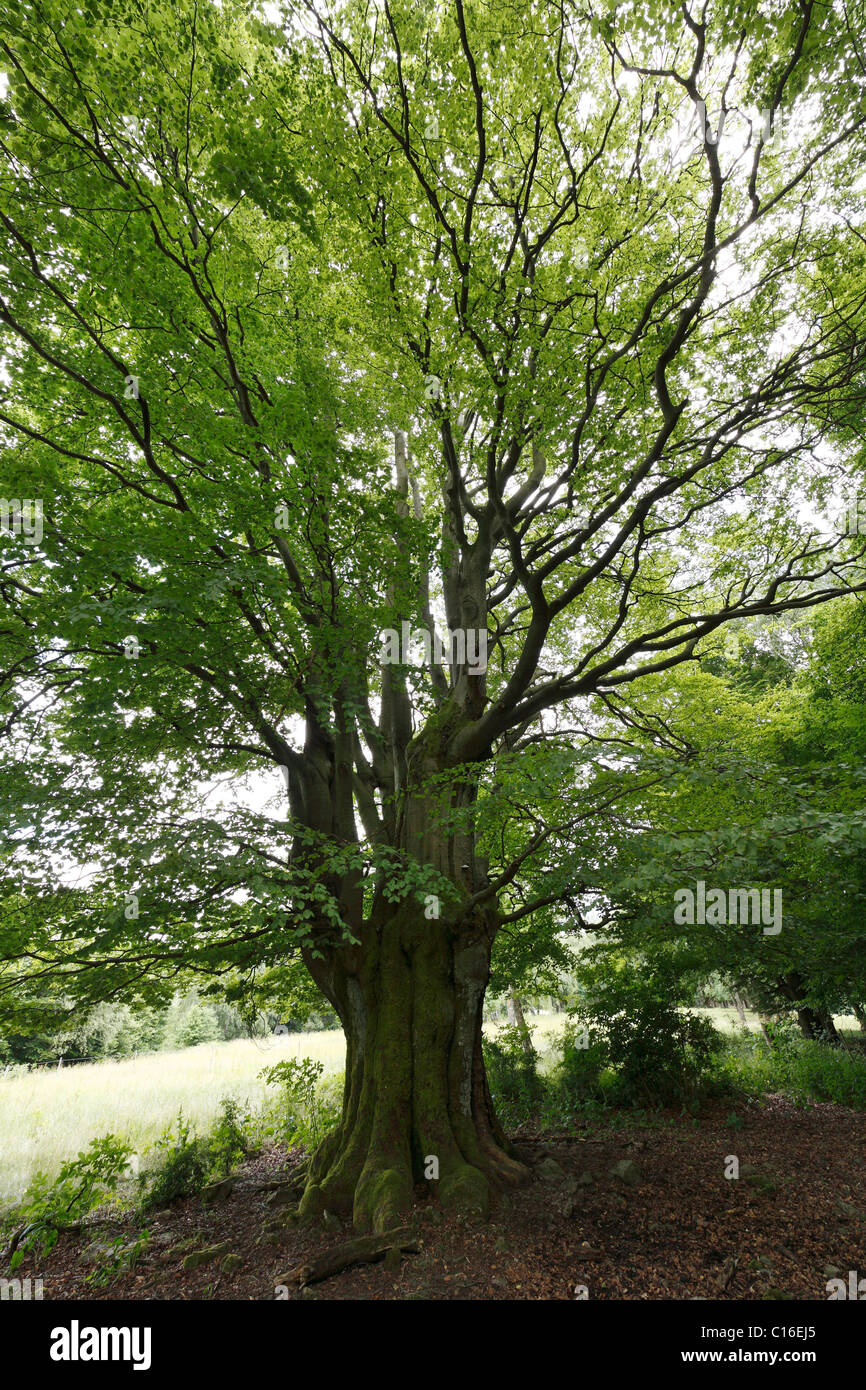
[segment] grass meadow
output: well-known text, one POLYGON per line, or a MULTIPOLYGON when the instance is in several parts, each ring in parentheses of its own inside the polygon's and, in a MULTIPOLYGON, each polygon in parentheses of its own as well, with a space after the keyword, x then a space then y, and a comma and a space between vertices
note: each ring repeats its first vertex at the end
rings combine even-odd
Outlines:
POLYGON ((230 1095, 255 1105, 263 1099, 267 1090, 259 1075, 262 1069, 287 1057, 304 1056, 322 1061, 327 1071, 339 1071, 344 1064, 345 1042, 340 1031, 321 1032, 203 1044, 174 1052, 164 1051, 121 1060, 12 1074, 0 1082, 0 1208, 19 1199, 38 1170, 53 1175, 65 1160, 74 1156, 95 1137, 109 1132, 129 1138, 139 1153, 170 1124, 180 1110, 202 1132, 217 1115, 222 1097, 230 1095))

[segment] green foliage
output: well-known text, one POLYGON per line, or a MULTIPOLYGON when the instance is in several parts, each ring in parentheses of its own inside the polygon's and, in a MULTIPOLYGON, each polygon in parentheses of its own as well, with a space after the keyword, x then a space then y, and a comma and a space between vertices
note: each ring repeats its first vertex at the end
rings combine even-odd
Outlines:
POLYGON ((211 1174, 218 1177, 228 1174, 252 1149, 251 1132, 252 1118, 248 1109, 243 1109, 237 1100, 226 1096, 221 1102, 220 1115, 208 1137, 208 1150, 211 1174))
POLYGON ((635 760, 659 780, 641 800, 642 829, 636 834, 613 833, 609 856, 598 878, 614 908, 603 936, 608 942, 657 958, 672 947, 690 956, 702 979, 742 989, 765 1012, 810 1008, 828 1012, 851 1009, 866 990, 866 772, 866 715, 862 604, 850 599, 809 616, 743 625, 688 679, 678 675, 675 709, 668 714, 672 686, 663 676, 644 711, 664 709, 669 738, 688 747, 688 757, 642 748, 635 760), (717 925, 674 922, 672 892, 700 880, 726 891, 751 885, 779 890, 783 907, 781 929, 766 933, 753 921, 717 925), (751 681, 758 655, 763 658, 761 680, 751 681))
POLYGON ((166 1015, 163 1046, 170 1049, 180 1049, 201 1043, 215 1041, 220 1035, 220 1027, 214 1007, 209 1003, 201 1000, 195 992, 174 1000, 166 1015))
POLYGON ((77 1028, 73 1036, 79 1042, 84 1053, 95 1060, 104 1057, 127 1057, 136 1053, 156 1050, 161 1045, 163 1034, 163 1021, 159 1010, 151 1008, 133 1010, 127 1005, 114 1002, 101 1002, 93 1009, 77 1028))
MULTIPOLYGON (((584 993, 569 1014, 590 1029, 594 1063, 602 1061, 615 1073, 615 1085, 611 1087, 611 1097, 628 1104, 668 1104, 692 1099, 708 1084, 715 1062, 723 1047, 723 1041, 709 1020, 682 1012, 678 1007, 675 974, 650 974, 632 965, 603 958, 581 970, 584 993)), ((566 1046, 574 1068, 576 1050, 570 1036, 566 1046)))
POLYGON ((211 1156, 208 1141, 193 1134, 181 1110, 174 1125, 169 1125, 151 1147, 160 1155, 157 1165, 150 1173, 142 1174, 140 1180, 142 1189, 141 1208, 145 1211, 157 1209, 181 1198, 193 1195, 205 1186, 211 1167, 211 1156))
POLYGON ((553 1087, 563 1103, 565 1113, 586 1106, 609 1103, 615 1077, 608 1064, 608 1051, 602 1038, 585 1027, 579 1027, 573 1020, 566 1025, 558 1042, 556 1063, 551 1077, 553 1087))
POLYGON ((801 1105, 814 1101, 831 1102, 858 1110, 866 1110, 866 1056, 858 1049, 834 1046, 797 1036, 792 1029, 786 1037, 777 1030, 774 1036, 774 1045, 770 1048, 761 1040, 744 1034, 728 1042, 722 1061, 723 1073, 731 1086, 750 1094, 759 1095, 771 1091, 784 1093, 801 1105))
POLYGON ((248 1110, 243 1109, 234 1098, 224 1097, 221 1103, 219 1118, 206 1136, 195 1135, 181 1110, 174 1124, 167 1127, 152 1147, 158 1153, 158 1161, 150 1172, 142 1174, 140 1181, 142 1189, 141 1206, 143 1210, 151 1210, 201 1191, 209 1180, 225 1176, 251 1151, 253 1120, 248 1110))
POLYGON ((122 1235, 115 1238, 99 1259, 95 1267, 85 1278, 85 1283, 98 1287, 103 1287, 114 1283, 118 1279, 135 1268, 141 1256, 147 1249, 150 1243, 150 1232, 145 1228, 130 1241, 128 1236, 122 1235))
POLYGON ((538 1072, 538 1055, 527 1034, 518 1025, 508 1025, 499 1029, 495 1038, 483 1037, 483 1050, 491 1096, 501 1119, 513 1123, 519 1123, 527 1118, 542 1098, 544 1087, 538 1072))
POLYGON ((175 996, 169 1002, 152 1007, 133 1007, 116 1001, 102 1001, 87 1011, 75 1012, 72 999, 60 997, 55 1001, 50 1012, 43 1006, 42 1023, 54 1025, 51 1033, 36 1030, 0 1036, 0 1060, 7 1056, 18 1062, 49 1063, 61 1057, 68 1061, 129 1057, 139 1053, 178 1049, 207 1041, 228 1040, 246 1035, 248 1030, 238 1010, 221 998, 203 999, 195 989, 175 996))
POLYGON ((302 1145, 309 1151, 315 1149, 328 1132, 339 1122, 342 1075, 323 1080, 324 1064, 307 1058, 299 1059, 290 1058, 264 1069, 259 1075, 278 1093, 269 1113, 264 1133, 275 1135, 290 1146, 302 1145))
POLYGON ((65 1162, 53 1180, 41 1173, 36 1176, 18 1213, 26 1228, 11 1259, 12 1270, 19 1265, 27 1251, 38 1249, 46 1253, 52 1249, 62 1228, 81 1219, 114 1196, 126 1174, 133 1151, 130 1145, 112 1135, 94 1138, 87 1150, 81 1151, 76 1158, 65 1162))
POLYGON ((293 1032, 338 1028, 340 1023, 332 1007, 318 988, 301 960, 294 956, 266 968, 238 975, 227 983, 220 981, 220 988, 229 1007, 246 1021, 251 1032, 264 1016, 269 1033, 279 1024, 293 1032))

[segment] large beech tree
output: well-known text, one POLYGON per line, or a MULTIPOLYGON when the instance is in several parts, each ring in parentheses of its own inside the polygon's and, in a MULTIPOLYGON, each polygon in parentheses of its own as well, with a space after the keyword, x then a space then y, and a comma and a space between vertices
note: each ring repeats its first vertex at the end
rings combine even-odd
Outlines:
POLYGON ((866 117, 862 6, 846 3, 574 4, 567 0, 250 4, 201 0, 23 0, 2 6, 0 343, 2 347, 2 700, 7 831, 2 949, 4 996, 39 1013, 52 990, 84 1001, 165 991, 179 973, 246 980, 300 953, 343 1022, 348 1047, 343 1122, 314 1156, 302 1211, 353 1211, 357 1226, 388 1227, 437 1158, 440 1200, 484 1212, 492 1189, 526 1177, 494 1115, 481 1054, 481 1012, 494 938, 581 892, 581 866, 567 859, 568 822, 602 816, 610 797, 590 757, 596 713, 640 721, 640 689, 701 653, 732 620, 811 606, 864 586, 861 537, 821 531, 809 520, 862 465, 866 231, 859 163, 866 117), (487 633, 488 665, 382 650, 384 632, 487 633), (207 793, 269 772, 279 809, 207 793))

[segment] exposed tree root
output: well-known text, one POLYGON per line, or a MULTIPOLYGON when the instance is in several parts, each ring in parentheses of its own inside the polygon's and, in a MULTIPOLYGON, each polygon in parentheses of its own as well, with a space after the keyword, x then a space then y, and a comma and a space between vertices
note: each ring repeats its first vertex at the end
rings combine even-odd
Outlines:
POLYGON ((390 1249, 410 1253, 418 1253, 420 1248, 418 1241, 409 1228, 400 1228, 377 1235, 358 1237, 310 1262, 296 1266, 277 1280, 277 1284, 303 1286, 323 1281, 356 1264, 374 1262, 385 1257, 390 1249))

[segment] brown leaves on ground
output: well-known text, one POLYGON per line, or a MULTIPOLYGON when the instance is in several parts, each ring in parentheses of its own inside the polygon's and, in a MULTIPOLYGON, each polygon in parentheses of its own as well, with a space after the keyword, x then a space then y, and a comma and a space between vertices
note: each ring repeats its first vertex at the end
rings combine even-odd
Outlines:
MULTIPOLYGON (((645 1299, 827 1299, 826 1280, 854 1269, 866 1277, 866 1116, 829 1104, 800 1108, 780 1096, 753 1103, 714 1102, 704 1108, 698 1121, 670 1113, 653 1122, 624 1119, 618 1125, 586 1126, 568 1135, 519 1137, 541 1175, 529 1186, 501 1201, 487 1226, 444 1215, 421 1195, 411 1222, 420 1242, 418 1253, 345 1269, 313 1288, 283 1288, 276 1297, 335 1299, 645 1299), (739 1161, 740 1178, 725 1178, 731 1155, 739 1161), (734 1108, 743 1127, 725 1123, 734 1108), (611 1171, 628 1160, 625 1179, 611 1171)), ((268 1199, 267 1183, 290 1175, 299 1158, 274 1150, 247 1164, 229 1196, 209 1207, 192 1198, 147 1221, 152 1242, 135 1267, 107 1287, 84 1282, 90 1266, 79 1258, 91 1239, 135 1232, 132 1222, 63 1237, 45 1262, 29 1258, 18 1274, 43 1275, 45 1299, 273 1299, 280 1272, 320 1260, 354 1237, 350 1227, 334 1219, 301 1230, 268 1199), (190 1251, 205 1252, 201 1261, 189 1260, 190 1251)))

